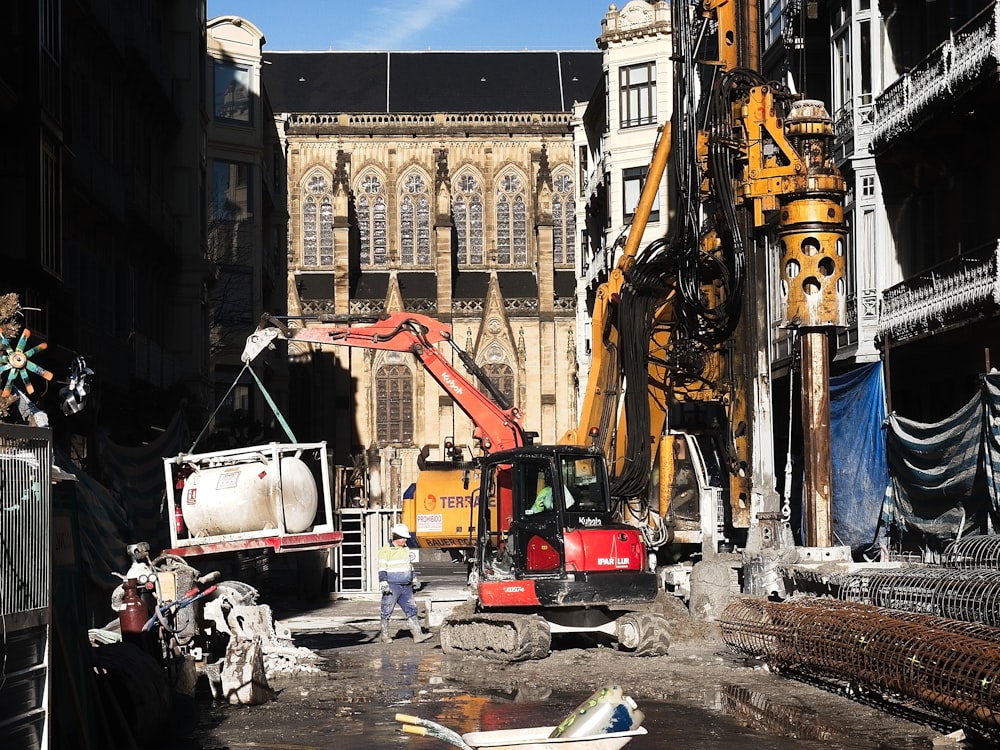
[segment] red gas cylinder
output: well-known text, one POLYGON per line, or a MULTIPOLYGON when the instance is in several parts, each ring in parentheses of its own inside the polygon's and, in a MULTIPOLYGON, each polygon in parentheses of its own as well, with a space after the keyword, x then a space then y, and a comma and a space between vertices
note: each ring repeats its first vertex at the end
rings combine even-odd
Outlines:
POLYGON ((186 527, 183 515, 183 510, 182 505, 178 502, 175 506, 175 530, 178 535, 183 535, 186 531, 186 527))
POLYGON ((124 597, 122 603, 122 607, 119 611, 119 623, 123 641, 129 641, 141 645, 143 640, 142 631, 143 627, 149 618, 149 612, 138 593, 138 583, 136 579, 130 578, 124 582, 123 587, 124 597))

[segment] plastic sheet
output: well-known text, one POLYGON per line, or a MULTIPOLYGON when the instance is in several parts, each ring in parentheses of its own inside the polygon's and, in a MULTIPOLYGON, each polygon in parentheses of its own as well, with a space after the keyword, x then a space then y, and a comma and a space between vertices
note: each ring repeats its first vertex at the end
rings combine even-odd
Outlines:
POLYGON ((881 363, 874 363, 830 379, 831 441, 834 535, 838 543, 856 548, 870 545, 874 540, 889 478, 886 460, 885 440, 882 427, 885 416, 885 400, 881 363))
POLYGON ((894 414, 888 416, 886 433, 886 453, 895 499, 892 520, 906 547, 917 546, 939 552, 949 542, 964 535, 989 533, 989 513, 998 507, 997 478, 1000 474, 1000 375, 992 374, 984 378, 983 387, 967 404, 945 420, 929 424, 919 423, 894 414))

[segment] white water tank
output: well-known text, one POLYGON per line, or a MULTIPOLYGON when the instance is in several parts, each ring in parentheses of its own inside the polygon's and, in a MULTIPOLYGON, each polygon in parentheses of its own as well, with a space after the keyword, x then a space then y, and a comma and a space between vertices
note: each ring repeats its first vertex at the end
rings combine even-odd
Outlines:
POLYGON ((280 459, 280 474, 272 461, 259 461, 197 470, 186 479, 181 500, 183 518, 190 534, 196 537, 230 534, 279 528, 282 514, 286 533, 299 533, 307 530, 314 521, 318 505, 317 483, 307 465, 298 458, 288 456, 280 459))

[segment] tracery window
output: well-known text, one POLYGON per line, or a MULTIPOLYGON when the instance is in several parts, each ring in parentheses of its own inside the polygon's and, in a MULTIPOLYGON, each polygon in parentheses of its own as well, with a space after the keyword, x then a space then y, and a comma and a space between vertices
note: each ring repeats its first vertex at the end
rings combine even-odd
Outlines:
POLYGON ((429 265, 431 261, 430 254, 430 204, 425 180, 418 174, 413 173, 404 178, 400 203, 400 261, 403 266, 422 265, 429 265))
POLYGON ((387 364, 378 369, 375 376, 376 420, 376 438, 379 443, 412 443, 413 429, 413 373, 403 364, 387 364))
POLYGON ((479 182, 474 175, 465 174, 460 176, 456 182, 456 189, 453 200, 453 214, 458 242, 458 265, 466 265, 481 266, 484 261, 483 246, 483 204, 479 182))
POLYGON ((304 266, 332 266, 334 245, 333 232, 333 207, 330 195, 330 183, 325 175, 317 173, 311 176, 306 183, 305 194, 302 204, 302 262, 304 266))
MULTIPOLYGON (((507 401, 507 405, 499 405, 504 408, 508 408, 515 404, 514 395, 515 389, 513 369, 508 364, 502 363, 486 363, 481 367, 491 381, 504 396, 507 401)), ((492 396, 486 388, 481 386, 481 391, 493 400, 492 396)))
POLYGON ((386 245, 387 230, 386 225, 386 201, 381 180, 375 173, 368 173, 362 177, 359 185, 356 211, 360 237, 360 263, 364 266, 385 266, 387 262, 386 245))
POLYGON ((527 261, 527 235, 526 204, 523 183, 515 173, 510 172, 502 176, 498 184, 496 212, 497 228, 497 264, 502 265, 525 265, 527 261))
POLYGON ((553 262, 557 265, 573 264, 575 260, 575 239, 576 233, 574 188, 572 178, 567 173, 557 173, 553 181, 554 192, 552 200, 553 235, 553 262))

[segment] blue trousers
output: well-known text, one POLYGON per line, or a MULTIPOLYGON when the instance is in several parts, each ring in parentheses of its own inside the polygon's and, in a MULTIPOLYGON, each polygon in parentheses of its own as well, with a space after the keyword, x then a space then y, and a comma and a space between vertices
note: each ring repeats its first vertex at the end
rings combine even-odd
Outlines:
POLYGON ((380 614, 382 620, 388 620, 390 617, 397 602, 407 618, 418 616, 418 611, 413 596, 412 584, 408 583, 404 584, 400 584, 389 582, 390 593, 382 596, 380 606, 380 614))

